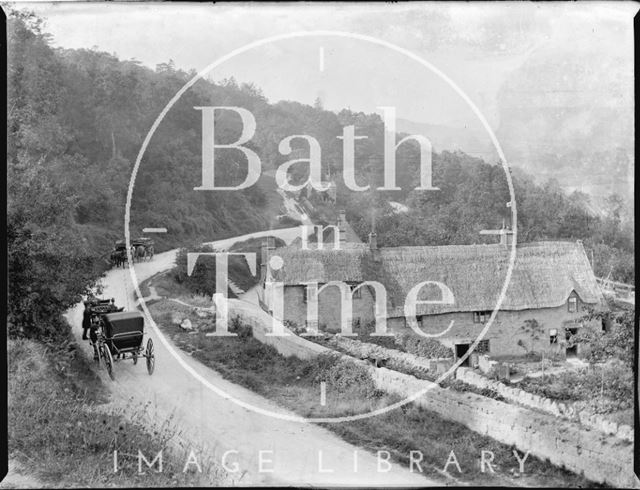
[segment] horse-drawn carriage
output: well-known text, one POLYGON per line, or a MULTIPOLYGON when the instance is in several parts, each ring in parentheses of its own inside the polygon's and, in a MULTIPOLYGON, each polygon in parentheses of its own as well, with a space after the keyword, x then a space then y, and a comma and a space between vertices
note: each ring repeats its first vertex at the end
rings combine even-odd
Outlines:
POLYGON ((111 253, 110 258, 113 266, 116 267, 123 266, 128 262, 126 244, 124 240, 120 240, 115 242, 114 248, 111 253))
POLYGON ((144 259, 149 260, 153 259, 154 251, 154 243, 152 239, 145 237, 141 237, 130 240, 135 253, 134 256, 134 261, 140 261, 144 259))
POLYGON ((155 365, 155 356, 152 338, 147 340, 146 347, 143 352, 144 318, 139 311, 125 312, 123 308, 116 307, 113 300, 96 300, 84 302, 90 316, 90 339, 94 348, 95 358, 98 363, 103 362, 111 379, 115 379, 113 368, 115 362, 129 358, 133 360, 133 364, 136 365, 139 357, 145 357, 148 373, 152 375, 155 365))
MULTIPOLYGON (((140 237, 131 240, 131 255, 134 263, 142 261, 143 259, 150 260, 153 258, 154 252, 154 242, 150 238, 140 237)), ((115 242, 114 248, 111 253, 111 261, 113 265, 117 267, 122 265, 123 268, 128 262, 128 257, 126 244, 125 240, 119 240, 115 242)))

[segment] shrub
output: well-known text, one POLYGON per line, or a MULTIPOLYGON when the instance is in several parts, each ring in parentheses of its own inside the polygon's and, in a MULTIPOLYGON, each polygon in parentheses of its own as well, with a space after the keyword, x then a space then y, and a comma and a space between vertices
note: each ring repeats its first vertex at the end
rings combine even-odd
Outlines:
POLYGON ((232 333, 236 333, 240 339, 245 339, 253 336, 252 326, 247 325, 242 323, 239 316, 234 316, 231 320, 228 330, 232 333))
POLYGON ((352 331, 357 335, 356 339, 360 341, 375 344, 387 348, 399 350, 403 350, 400 345, 397 344, 395 336, 373 336, 375 329, 375 322, 370 322, 364 325, 358 322, 353 322, 352 331))
POLYGON ((283 325, 294 333, 297 334, 302 334, 307 332, 307 328, 303 326, 299 326, 297 323, 290 320, 283 320, 283 325))
POLYGON ((541 339, 544 334, 544 330, 536 319, 528 319, 524 321, 523 325, 520 326, 519 331, 523 333, 529 337, 530 343, 528 347, 522 339, 518 339, 517 345, 523 348, 527 353, 527 355, 533 356, 534 350, 535 342, 541 339))
POLYGON ((579 371, 571 371, 543 378, 524 378, 517 386, 528 392, 556 400, 575 401, 584 401, 601 413, 625 409, 633 406, 633 372, 620 362, 601 366, 593 367, 579 371))
POLYGON ((280 216, 278 219, 278 225, 281 227, 294 227, 302 225, 302 222, 296 219, 292 218, 288 216, 280 216))
POLYGON ((444 387, 446 387, 462 392, 469 392, 477 394, 486 397, 494 399, 498 401, 506 402, 507 400, 495 391, 489 388, 480 388, 466 383, 462 381, 457 379, 451 380, 445 380, 440 384, 444 387))
POLYGON ((416 335, 410 333, 407 333, 396 336, 395 340, 405 351, 418 356, 434 359, 439 358, 449 358, 453 357, 453 353, 451 349, 446 347, 435 339, 419 337, 416 335))
POLYGON ((571 339, 573 343, 580 343, 584 358, 591 363, 601 362, 612 358, 617 359, 625 363, 629 370, 633 369, 633 360, 634 340, 633 336, 634 328, 634 315, 632 311, 627 311, 612 320, 609 313, 605 312, 593 313, 584 318, 588 320, 600 320, 596 323, 604 322, 611 323, 609 331, 605 332, 592 328, 583 328, 571 339))
POLYGON ((366 397, 373 397, 376 391, 375 385, 369 373, 365 367, 350 360, 332 353, 319 355, 314 361, 315 364, 312 370, 314 374, 314 383, 326 382, 332 389, 342 393, 358 393, 366 397))

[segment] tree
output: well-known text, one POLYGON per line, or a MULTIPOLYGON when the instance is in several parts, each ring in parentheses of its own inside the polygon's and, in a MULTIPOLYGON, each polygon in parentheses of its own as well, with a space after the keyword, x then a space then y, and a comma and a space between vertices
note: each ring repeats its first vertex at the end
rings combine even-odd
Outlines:
POLYGON ((629 369, 633 369, 634 351, 634 311, 626 311, 616 314, 607 311, 603 312, 591 312, 582 319, 593 325, 608 325, 607 331, 603 331, 599 328, 589 327, 582 328, 573 338, 576 343, 580 343, 586 360, 592 364, 607 361, 613 359, 618 359, 629 369))
POLYGON ((527 319, 519 329, 529 337, 531 342, 531 348, 528 350, 526 344, 521 340, 518 341, 518 345, 522 346, 526 351, 528 355, 534 354, 535 341, 540 340, 544 332, 541 326, 536 319, 527 319))

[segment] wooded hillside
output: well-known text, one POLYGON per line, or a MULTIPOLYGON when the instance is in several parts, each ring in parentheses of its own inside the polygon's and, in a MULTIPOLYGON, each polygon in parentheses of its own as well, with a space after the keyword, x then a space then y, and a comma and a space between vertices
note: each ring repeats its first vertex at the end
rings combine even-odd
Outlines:
MULTIPOLYGON (((116 239, 123 237, 125 200, 132 167, 145 135, 164 106, 194 73, 177 69, 171 61, 150 69, 133 60, 120 60, 113 55, 89 49, 53 49, 40 19, 30 13, 8 13, 8 176, 9 332, 32 336, 56 336, 64 327, 56 320, 63 311, 75 304, 107 267, 105 257, 116 239)), ((308 156, 307 144, 299 140, 292 155, 280 155, 277 144, 287 136, 307 133, 321 142, 323 174, 331 173, 338 185, 338 202, 323 209, 330 214, 343 207, 356 232, 365 240, 370 228, 372 209, 376 209, 376 229, 380 246, 480 242, 479 229, 499 227, 509 215, 509 196, 503 169, 460 153, 434 154, 434 183, 441 191, 412 191, 418 181, 419 153, 417 143, 402 144, 397 155, 397 179, 402 191, 357 193, 347 190, 342 179, 342 127, 355 124, 357 134, 369 137, 356 143, 356 178, 360 184, 380 182, 384 130, 381 117, 343 110, 337 114, 323 110, 319 101, 314 107, 288 101, 270 103, 254 85, 237 83, 232 79, 221 82, 199 81, 174 106, 156 132, 143 159, 135 184, 131 213, 131 234, 139 234, 143 227, 167 227, 171 233, 158 237, 156 251, 265 229, 272 223, 264 188, 256 186, 240 191, 193 191, 201 182, 201 114, 195 106, 240 106, 253 112, 258 130, 248 145, 261 156, 263 172, 293 158, 308 156), (393 213, 387 200, 402 202, 410 208, 407 213, 393 213)), ((633 283, 633 219, 626 219, 622 200, 612 195, 606 218, 593 216, 588 209, 588 195, 575 193, 567 197, 553 181, 541 186, 525 175, 516 175, 515 179, 520 241, 582 239, 592 252, 597 275, 633 283)), ((245 175, 246 163, 236 150, 216 152, 216 181, 222 183, 239 183, 245 175)), ((219 142, 235 141, 240 133, 240 119, 230 111, 216 118, 216 137, 219 142)), ((292 171, 291 179, 301 181, 307 177, 303 166, 292 171)))

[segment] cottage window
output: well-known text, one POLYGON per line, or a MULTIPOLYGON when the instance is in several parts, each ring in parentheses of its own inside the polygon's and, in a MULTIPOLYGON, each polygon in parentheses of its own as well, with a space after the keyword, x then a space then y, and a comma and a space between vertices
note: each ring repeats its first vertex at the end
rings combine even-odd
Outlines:
POLYGON ((557 342, 558 333, 557 329, 550 329, 549 332, 549 338, 550 344, 556 344, 557 342))
POLYGON ((490 345, 489 340, 480 340, 478 344, 476 350, 479 354, 484 354, 489 352, 490 350, 490 345))
POLYGON ((307 303, 308 298, 308 294, 307 287, 305 286, 302 291, 303 291, 303 303, 307 303))
POLYGON ((568 311, 573 313, 578 311, 578 307, 577 298, 576 296, 570 296, 568 302, 568 311))
POLYGON ((480 323, 484 324, 488 318, 489 316, 490 318, 491 312, 489 311, 478 311, 473 313, 473 322, 476 323, 480 323))

